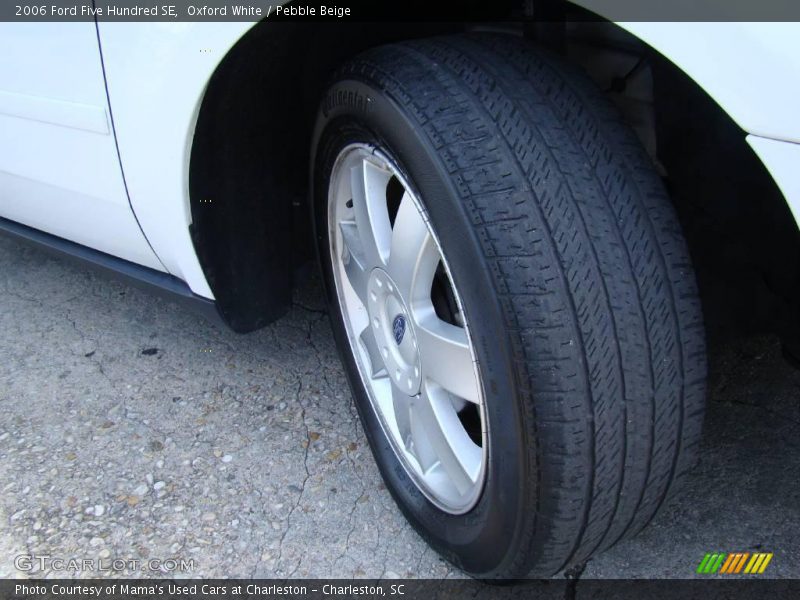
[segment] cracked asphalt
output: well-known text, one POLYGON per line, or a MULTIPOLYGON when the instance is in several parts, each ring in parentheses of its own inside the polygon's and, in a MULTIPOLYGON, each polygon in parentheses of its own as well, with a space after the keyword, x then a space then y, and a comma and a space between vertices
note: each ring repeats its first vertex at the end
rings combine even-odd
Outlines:
MULTIPOLYGON (((458 577, 462 574, 438 558, 406 523, 382 483, 362 433, 337 355, 315 279, 303 285, 288 316, 258 332, 242 336, 215 326, 169 302, 5 238, 0 239, 0 577, 75 575, 247 577, 458 577), (154 562, 152 568, 60 573, 34 563, 29 570, 17 557, 27 555, 131 561, 183 561, 187 568, 154 562)), ((763 551, 776 553, 767 574, 781 578, 800 578, 800 373, 783 362, 776 339, 762 336, 713 349, 709 406, 701 462, 683 490, 642 533, 588 563, 583 578, 690 578, 705 552, 763 551)))

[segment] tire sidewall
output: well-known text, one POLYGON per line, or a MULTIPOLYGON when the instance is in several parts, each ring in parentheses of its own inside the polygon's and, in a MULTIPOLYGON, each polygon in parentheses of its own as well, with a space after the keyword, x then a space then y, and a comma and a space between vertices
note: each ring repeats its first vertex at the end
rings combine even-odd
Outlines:
POLYGON ((520 559, 524 521, 534 517, 534 482, 525 474, 534 472, 534 440, 527 440, 523 420, 531 417, 520 403, 519 385, 491 269, 484 257, 473 225, 481 218, 460 198, 443 159, 430 141, 437 135, 416 124, 387 93, 364 81, 349 79, 334 84, 325 96, 318 118, 312 142, 311 197, 315 238, 334 333, 364 429, 387 487, 410 522, 437 551, 466 572, 485 577, 502 572, 520 559), (477 505, 464 515, 450 515, 440 510, 423 495, 406 472, 385 435, 362 382, 350 346, 336 292, 328 240, 328 188, 333 162, 341 150, 354 142, 375 145, 394 159, 425 208, 438 238, 463 305, 483 384, 490 443, 485 487, 477 505))

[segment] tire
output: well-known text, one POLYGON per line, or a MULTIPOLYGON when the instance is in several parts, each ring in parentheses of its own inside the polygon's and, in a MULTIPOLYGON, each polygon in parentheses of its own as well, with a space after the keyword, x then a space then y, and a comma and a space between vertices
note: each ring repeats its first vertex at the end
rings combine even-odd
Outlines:
POLYGON ((703 419, 706 368, 702 316, 690 259, 671 203, 646 153, 607 100, 584 75, 555 57, 512 36, 472 34, 395 44, 367 51, 342 67, 323 98, 312 146, 312 190, 316 236, 333 329, 364 428, 385 483, 411 524, 442 556, 473 576, 490 579, 554 575, 638 532, 650 521, 695 461, 703 419), (331 227, 332 200, 341 188, 331 189, 337 157, 355 144, 386 157, 417 201, 437 241, 466 324, 482 391, 485 473, 479 496, 466 510, 447 510, 416 481, 372 402, 359 355, 348 333, 348 309, 337 290, 336 227, 331 227))

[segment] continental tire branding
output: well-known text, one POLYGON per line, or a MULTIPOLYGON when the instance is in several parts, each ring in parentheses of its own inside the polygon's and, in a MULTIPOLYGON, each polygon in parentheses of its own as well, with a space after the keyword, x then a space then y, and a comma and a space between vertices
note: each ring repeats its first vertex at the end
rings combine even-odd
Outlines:
POLYGON ((372 102, 372 98, 352 90, 334 88, 328 93, 323 102, 322 109, 323 115, 327 118, 333 109, 344 106, 356 111, 360 112, 366 115, 369 111, 372 102))

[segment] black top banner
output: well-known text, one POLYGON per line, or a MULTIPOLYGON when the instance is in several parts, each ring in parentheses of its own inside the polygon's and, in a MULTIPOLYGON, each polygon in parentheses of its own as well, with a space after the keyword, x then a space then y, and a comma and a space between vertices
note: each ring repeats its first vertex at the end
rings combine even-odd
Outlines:
POLYGON ((0 5, 0 21, 48 22, 91 21, 156 22, 220 22, 229 21, 252 22, 264 20, 288 21, 357 22, 397 21, 496 22, 567 20, 656 21, 755 21, 766 22, 785 21, 800 22, 800 0, 485 0, 464 0, 457 3, 416 0, 385 1, 379 0, 332 0, 328 2, 263 0, 76 0, 4 0, 0 5))

